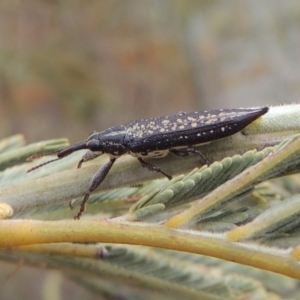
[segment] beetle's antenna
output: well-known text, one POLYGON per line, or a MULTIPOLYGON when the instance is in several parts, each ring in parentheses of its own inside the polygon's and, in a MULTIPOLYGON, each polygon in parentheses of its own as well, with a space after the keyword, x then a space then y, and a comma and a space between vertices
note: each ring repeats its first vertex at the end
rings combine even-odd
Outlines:
POLYGON ((55 151, 43 154, 39 154, 28 157, 27 160, 31 160, 45 156, 56 154, 57 156, 57 158, 43 163, 32 168, 27 171, 27 173, 28 173, 37 169, 48 164, 61 159, 71 154, 76 151, 84 149, 87 149, 86 142, 81 142, 61 150, 57 150, 55 151))
POLYGON ((56 150, 54 151, 45 153, 37 154, 32 155, 27 158, 26 161, 32 161, 38 158, 40 158, 46 156, 55 155, 61 151, 62 150, 56 150))
POLYGON ((29 169, 28 171, 27 169, 27 173, 31 172, 41 167, 53 162, 58 160, 62 158, 57 158, 52 160, 51 160, 41 164, 29 169))

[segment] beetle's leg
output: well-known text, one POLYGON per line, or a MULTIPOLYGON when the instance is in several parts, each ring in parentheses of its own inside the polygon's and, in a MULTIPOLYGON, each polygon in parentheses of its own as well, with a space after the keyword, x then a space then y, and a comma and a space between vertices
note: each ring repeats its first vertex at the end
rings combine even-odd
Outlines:
POLYGON ((170 149, 169 151, 175 155, 178 156, 182 157, 192 155, 196 155, 200 156, 201 160, 206 164, 209 164, 209 162, 205 157, 200 151, 195 149, 192 147, 187 147, 189 148, 181 149, 170 149))
POLYGON ((80 217, 85 210, 85 207, 86 203, 88 200, 92 191, 93 191, 103 182, 112 166, 116 160, 116 158, 112 158, 109 162, 102 167, 94 176, 92 180, 91 184, 87 193, 85 193, 84 197, 81 203, 79 212, 78 213, 74 218, 76 220, 80 219, 80 217))
POLYGON ((81 168, 82 163, 85 162, 92 160, 96 158, 101 155, 103 154, 101 153, 99 153, 91 151, 87 151, 79 162, 77 168, 81 168))
POLYGON ((142 166, 146 168, 151 171, 155 171, 160 173, 167 177, 170 181, 172 178, 172 176, 168 174, 163 171, 158 167, 154 165, 150 164, 146 162, 141 158, 138 158, 138 159, 142 166))
MULTIPOLYGON (((84 155, 79 162, 77 166, 77 168, 81 168, 83 162, 89 161, 92 160, 101 155, 101 152, 100 154, 92 151, 87 151, 84 155)), ((69 206, 72 210, 73 208, 73 203, 75 200, 76 199, 71 199, 69 202, 69 206)))

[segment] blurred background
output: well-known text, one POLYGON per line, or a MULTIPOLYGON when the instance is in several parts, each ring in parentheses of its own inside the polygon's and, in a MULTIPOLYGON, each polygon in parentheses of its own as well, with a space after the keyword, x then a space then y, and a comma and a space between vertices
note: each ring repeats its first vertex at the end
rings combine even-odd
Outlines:
MULTIPOLYGON (((23 132, 28 142, 64 137, 69 138, 72 143, 83 140, 94 130, 98 131, 136 119, 173 114, 181 111, 273 105, 285 103, 299 102, 300 86, 300 0, 272 1, 250 0, 215 1, 185 0, 88 0, 84 1, 74 0, 0 0, 0 138, 23 132)), ((50 285, 58 278, 48 271, 42 277, 39 270, 1 264, 1 299, 9 299, 17 285, 22 296, 26 295, 31 299, 41 299, 41 287, 50 285)), ((60 278, 59 283, 53 286, 63 285, 68 287, 68 294, 74 293, 73 299, 93 299, 85 290, 60 278)))
POLYGON ((243 107, 298 102, 300 71, 300 2, 296 0, 279 1, 237 0, 230 1, 168 0, 90 0, 86 1, 34 0, 0 0, 0 138, 23 132, 28 143, 52 138, 67 137, 72 143, 84 139, 94 130, 102 130, 114 125, 123 124, 135 119, 172 114, 182 111, 243 107))

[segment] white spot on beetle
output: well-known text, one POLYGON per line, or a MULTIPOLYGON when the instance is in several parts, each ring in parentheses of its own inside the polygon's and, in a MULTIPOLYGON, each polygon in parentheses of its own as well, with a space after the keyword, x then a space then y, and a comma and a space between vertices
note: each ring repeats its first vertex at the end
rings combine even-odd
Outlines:
POLYGON ((192 117, 188 116, 190 117, 187 117, 187 120, 192 121, 196 121, 196 119, 192 117))
POLYGON ((127 134, 127 131, 123 130, 125 131, 120 131, 112 132, 105 134, 104 137, 116 136, 121 135, 127 134))

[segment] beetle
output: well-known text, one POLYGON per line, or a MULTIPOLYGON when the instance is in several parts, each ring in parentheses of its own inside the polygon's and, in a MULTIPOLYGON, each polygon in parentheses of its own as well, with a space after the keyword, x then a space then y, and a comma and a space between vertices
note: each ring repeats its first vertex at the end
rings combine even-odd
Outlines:
POLYGON ((199 150, 197 150, 193 147, 230 136, 240 131, 253 122, 268 111, 268 107, 261 108, 239 109, 224 109, 190 113, 180 112, 174 115, 155 118, 136 120, 123 125, 116 126, 100 132, 95 131, 84 141, 70 146, 57 152, 57 158, 31 168, 28 173, 40 167, 63 158, 71 154, 76 151, 84 149, 89 149, 79 162, 77 167, 80 168, 83 162, 89 161, 103 154, 108 154, 109 160, 94 176, 88 190, 85 194, 78 213, 74 219, 79 219, 85 209, 85 205, 89 198, 91 193, 103 182, 114 163, 119 157, 125 154, 129 154, 137 158, 141 165, 151 171, 155 171, 161 173, 170 180, 172 176, 168 174, 158 167, 145 161, 144 158, 158 158, 166 156, 169 152, 182 157, 195 154, 199 156, 204 163, 209 163, 199 150))

